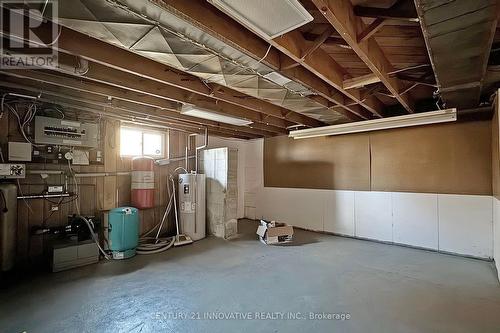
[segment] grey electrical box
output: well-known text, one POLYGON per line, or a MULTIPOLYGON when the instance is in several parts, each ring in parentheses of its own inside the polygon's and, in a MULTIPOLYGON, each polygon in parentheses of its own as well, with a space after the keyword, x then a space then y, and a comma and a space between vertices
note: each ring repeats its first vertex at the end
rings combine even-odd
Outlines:
POLYGON ((19 142, 8 142, 8 160, 11 161, 26 161, 28 162, 32 160, 32 145, 31 143, 19 142))
POLYGON ((39 144, 44 144, 68 146, 76 146, 96 148, 98 147, 98 137, 99 133, 98 128, 98 124, 81 122, 55 118, 36 116, 35 119, 35 142, 39 144))

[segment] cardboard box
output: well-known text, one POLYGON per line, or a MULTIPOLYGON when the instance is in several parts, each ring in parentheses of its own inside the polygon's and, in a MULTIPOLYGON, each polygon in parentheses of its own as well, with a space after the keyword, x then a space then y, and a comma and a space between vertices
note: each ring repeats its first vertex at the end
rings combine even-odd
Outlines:
POLYGON ((260 220, 260 224, 256 232, 259 237, 260 241, 267 245, 280 244, 288 243, 292 241, 293 237, 293 227, 288 225, 284 223, 280 223, 273 221, 260 220))

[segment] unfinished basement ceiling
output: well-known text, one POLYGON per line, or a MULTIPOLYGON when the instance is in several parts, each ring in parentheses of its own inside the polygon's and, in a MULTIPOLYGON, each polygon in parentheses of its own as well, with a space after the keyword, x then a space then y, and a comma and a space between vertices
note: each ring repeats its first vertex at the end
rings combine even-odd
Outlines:
POLYGON ((220 84, 250 95, 330 124, 342 123, 348 121, 343 115, 309 98, 313 93, 301 84, 291 81, 282 86, 262 77, 273 72, 271 68, 216 39, 190 24, 164 10, 147 0, 72 0, 60 2, 59 23, 70 28, 181 70, 199 77, 203 80, 220 84))

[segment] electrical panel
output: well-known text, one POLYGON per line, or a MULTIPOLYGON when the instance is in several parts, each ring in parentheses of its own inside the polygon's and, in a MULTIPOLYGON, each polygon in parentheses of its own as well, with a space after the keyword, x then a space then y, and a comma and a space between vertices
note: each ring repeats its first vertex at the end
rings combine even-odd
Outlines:
POLYGON ((35 119, 35 142, 38 144, 43 144, 67 146, 76 146, 96 148, 98 147, 98 137, 99 133, 98 128, 98 124, 81 122, 55 118, 36 116, 35 119))
POLYGON ((16 164, 0 163, 0 179, 16 179, 25 178, 26 174, 26 169, 24 164, 16 164))

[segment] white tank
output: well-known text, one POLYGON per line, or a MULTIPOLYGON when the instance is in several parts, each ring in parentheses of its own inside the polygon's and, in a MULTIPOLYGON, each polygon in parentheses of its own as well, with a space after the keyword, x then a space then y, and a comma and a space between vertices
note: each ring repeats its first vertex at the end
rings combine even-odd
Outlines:
POLYGON ((179 196, 180 226, 180 232, 185 234, 190 237, 194 241, 202 239, 206 237, 206 195, 205 174, 198 174, 190 173, 188 174, 179 174, 179 186, 178 190, 179 196))

